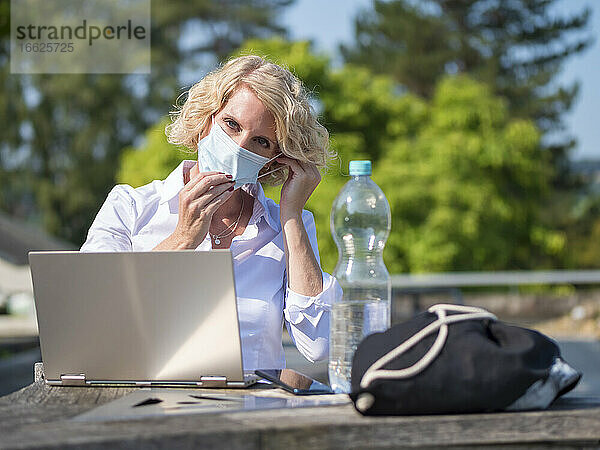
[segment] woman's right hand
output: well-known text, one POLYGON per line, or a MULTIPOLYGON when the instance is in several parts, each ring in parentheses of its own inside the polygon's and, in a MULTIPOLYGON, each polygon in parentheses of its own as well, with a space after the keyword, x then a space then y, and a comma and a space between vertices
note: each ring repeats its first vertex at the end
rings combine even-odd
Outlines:
POLYGON ((179 202, 178 223, 173 233, 153 250, 164 250, 195 249, 204 239, 209 230, 213 214, 225 202, 232 196, 235 182, 231 181, 231 176, 218 172, 206 172, 200 173, 196 163, 189 172, 189 180, 185 180, 185 185, 179 194, 179 202))

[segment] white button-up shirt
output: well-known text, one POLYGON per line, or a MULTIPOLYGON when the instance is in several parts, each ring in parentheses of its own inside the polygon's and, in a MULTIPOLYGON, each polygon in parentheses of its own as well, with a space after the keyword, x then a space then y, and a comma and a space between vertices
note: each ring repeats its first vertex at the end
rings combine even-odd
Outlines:
MULTIPOLYGON (((243 234, 233 238, 230 249, 232 253, 244 368, 248 370, 285 367, 285 358, 282 343, 283 318, 297 349, 311 362, 328 357, 329 317, 331 305, 343 293, 335 278, 323 271, 323 291, 315 297, 302 295, 293 291, 287 286, 283 237, 279 216, 279 205, 265 196, 261 184, 246 184, 243 189, 255 198, 252 215, 243 234)), ((173 232, 178 222, 179 191, 184 187, 183 176, 196 161, 185 160, 164 181, 157 180, 135 189, 128 185, 117 185, 112 189, 93 222, 81 252, 150 251, 173 232)), ((319 258, 313 214, 303 209, 302 218, 312 247, 318 262, 319 258)), ((208 234, 196 250, 211 250, 213 245, 208 234)))

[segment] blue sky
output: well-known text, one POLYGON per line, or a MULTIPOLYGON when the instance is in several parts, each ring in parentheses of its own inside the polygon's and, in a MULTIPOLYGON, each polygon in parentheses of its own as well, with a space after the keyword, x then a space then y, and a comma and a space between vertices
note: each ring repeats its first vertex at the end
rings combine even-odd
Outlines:
MULTIPOLYGON (((565 118, 569 133, 577 138, 578 144, 571 155, 573 159, 593 158, 600 159, 600 121, 595 111, 600 105, 600 87, 598 83, 600 76, 600 2, 593 0, 560 0, 554 9, 562 15, 569 15, 580 10, 589 5, 592 9, 591 23, 589 28, 596 41, 585 53, 572 58, 568 61, 559 77, 559 83, 569 83, 576 79, 581 82, 580 92, 573 109, 565 118)), ((357 12, 371 4, 371 0, 296 0, 295 4, 287 10, 282 19, 289 32, 292 39, 307 39, 313 41, 317 49, 328 52, 338 61, 337 50, 339 43, 344 42, 351 43, 353 39, 353 20, 357 12)))

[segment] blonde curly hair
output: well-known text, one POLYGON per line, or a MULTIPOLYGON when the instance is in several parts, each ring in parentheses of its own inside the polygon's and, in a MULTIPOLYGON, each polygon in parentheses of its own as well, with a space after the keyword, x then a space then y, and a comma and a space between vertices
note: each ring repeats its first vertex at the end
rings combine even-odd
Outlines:
MULTIPOLYGON (((225 105, 235 90, 242 85, 248 86, 274 116, 277 141, 281 152, 286 156, 305 162, 313 163, 321 169, 327 168, 329 161, 337 155, 329 147, 329 134, 326 128, 318 122, 316 114, 310 104, 307 92, 300 80, 287 69, 256 55, 246 55, 229 60, 226 64, 207 75, 179 97, 177 101, 187 94, 186 102, 181 106, 175 105, 176 110, 170 112, 172 123, 166 126, 165 131, 169 143, 196 151, 199 137, 203 135, 210 123, 212 115, 218 113, 225 105)), ((264 177, 263 182, 273 185, 281 184, 286 178, 285 171, 279 170, 264 177)), ((262 169, 264 173, 281 167, 281 163, 273 162, 270 166, 262 169)))

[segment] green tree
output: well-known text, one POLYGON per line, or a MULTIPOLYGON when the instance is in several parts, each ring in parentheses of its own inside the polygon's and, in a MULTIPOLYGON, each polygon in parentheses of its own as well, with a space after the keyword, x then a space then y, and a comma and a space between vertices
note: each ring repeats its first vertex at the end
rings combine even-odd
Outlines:
MULTIPOLYGON (((565 268, 574 269, 592 269, 600 267, 600 193, 597 185, 589 183, 591 189, 575 192, 566 193, 556 199, 552 206, 544 212, 550 216, 549 220, 556 224, 559 229, 563 230, 567 237, 567 253, 564 264, 565 268)), ((598 167, 598 163, 594 161, 581 161, 581 164, 587 164, 591 168, 598 167)))
POLYGON ((393 272, 410 272, 464 270, 530 269, 561 258, 565 243, 564 235, 545 226, 540 216, 542 205, 551 188, 552 168, 545 153, 539 147, 539 132, 531 121, 510 118, 505 102, 492 94, 491 89, 464 76, 442 78, 437 86, 427 116, 414 138, 401 138, 390 141, 374 172, 374 178, 387 194, 393 212, 393 229, 387 249, 388 263, 393 272))
POLYGON ((511 1, 463 0, 429 0, 417 2, 410 0, 375 0, 372 9, 360 12, 355 21, 355 43, 341 48, 346 61, 371 68, 374 72, 388 74, 410 91, 427 98, 431 98, 441 77, 449 73, 465 73, 493 87, 493 93, 507 99, 510 117, 534 120, 543 134, 554 133, 553 144, 548 145, 560 181, 566 182, 566 152, 575 142, 568 135, 557 136, 557 131, 564 131, 562 116, 570 109, 579 87, 578 83, 563 87, 556 82, 556 76, 568 58, 583 51, 591 42, 590 36, 583 35, 591 13, 590 8, 575 12, 569 18, 552 12, 556 0, 521 0, 511 1))
MULTIPOLYGON (((331 204, 342 186, 348 181, 347 169, 350 159, 367 158, 374 161, 374 180, 384 189, 392 208, 392 231, 384 256, 389 269, 393 272, 443 270, 527 268, 542 264, 551 265, 562 255, 565 237, 540 219, 539 208, 548 193, 553 168, 539 145, 539 132, 531 120, 511 119, 505 101, 494 95, 490 88, 465 76, 443 78, 438 84, 433 98, 430 102, 398 90, 394 81, 388 76, 372 74, 367 68, 349 65, 334 69, 325 55, 312 53, 309 43, 271 39, 247 41, 239 53, 255 52, 286 65, 308 84, 322 121, 331 132, 331 145, 339 154, 306 206, 315 215, 322 265, 330 272, 337 262, 337 249, 331 237, 329 224, 331 204)), ((176 165, 181 157, 165 140, 162 123, 149 133, 144 147, 124 152, 119 181, 138 184, 165 177, 176 165)), ((278 188, 266 188, 267 195, 279 201, 278 188)))
POLYGON ((136 142, 150 126, 164 116, 177 95, 181 83, 193 73, 203 72, 207 66, 224 58, 247 38, 285 32, 277 23, 278 15, 292 0, 235 0, 224 2, 216 0, 177 0, 166 2, 152 0, 151 11, 152 72, 148 75, 132 74, 69 74, 11 75, 9 60, 9 1, 0 1, 0 80, 4 95, 0 97, 0 114, 6 126, 0 128, 0 172, 2 187, 0 194, 0 208, 10 214, 40 220, 48 231, 76 243, 81 243, 100 205, 113 185, 121 151, 136 142), (184 34, 192 39, 181 42, 184 34))

